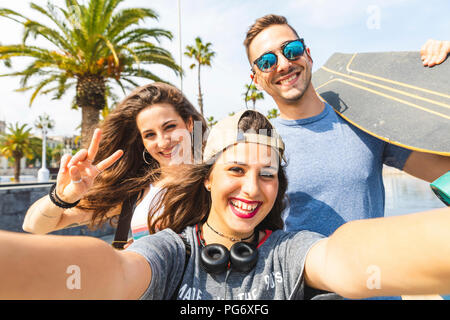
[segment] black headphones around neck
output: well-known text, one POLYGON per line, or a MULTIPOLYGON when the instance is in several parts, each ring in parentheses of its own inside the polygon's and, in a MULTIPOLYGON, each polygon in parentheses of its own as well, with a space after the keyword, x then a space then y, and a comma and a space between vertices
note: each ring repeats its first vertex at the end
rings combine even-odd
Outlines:
POLYGON ((223 244, 213 244, 205 245, 205 242, 201 234, 201 231, 197 223, 196 228, 197 236, 201 245, 200 262, 203 269, 210 274, 218 274, 227 271, 229 265, 231 265, 232 270, 246 273, 252 270, 256 265, 258 258, 258 253, 257 249, 258 241, 258 232, 251 243, 243 242, 237 242, 230 248, 230 252, 223 244))

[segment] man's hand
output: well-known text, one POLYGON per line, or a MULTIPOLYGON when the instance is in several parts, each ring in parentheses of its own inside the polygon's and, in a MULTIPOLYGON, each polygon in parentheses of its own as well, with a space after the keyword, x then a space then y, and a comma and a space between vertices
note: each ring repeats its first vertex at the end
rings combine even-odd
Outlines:
POLYGON ((421 48, 420 52, 422 61, 424 66, 432 67, 445 61, 445 60, 450 52, 450 41, 441 41, 437 40, 429 39, 421 48))

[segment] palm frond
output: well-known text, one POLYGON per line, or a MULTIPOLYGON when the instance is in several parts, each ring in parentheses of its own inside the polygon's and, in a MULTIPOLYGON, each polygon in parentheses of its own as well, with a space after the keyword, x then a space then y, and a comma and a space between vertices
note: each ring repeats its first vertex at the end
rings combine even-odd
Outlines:
POLYGON ((169 83, 150 71, 145 69, 141 69, 127 68, 124 72, 124 76, 129 79, 130 75, 131 77, 135 77, 144 78, 159 82, 162 82, 169 83))
MULTIPOLYGON (((35 37, 39 35, 47 38, 51 42, 57 46, 74 55, 76 54, 76 46, 73 45, 71 31, 68 27, 66 23, 61 19, 56 7, 50 3, 47 3, 47 8, 45 9, 34 3, 30 3, 31 8, 37 11, 49 19, 54 23, 57 28, 57 30, 51 28, 43 25, 35 21, 28 21, 25 23, 31 26, 36 25, 40 27, 40 29, 34 30, 35 37)), ((24 26, 25 27, 23 41, 24 44, 28 36, 27 34, 32 33, 33 29, 27 30, 28 28, 24 26)), ((59 7, 59 11, 62 11, 59 7)))
POLYGON ((13 10, 12 10, 5 8, 0 8, 0 16, 2 16, 9 19, 21 24, 22 24, 24 20, 27 20, 27 18, 19 13, 18 13, 13 10))
POLYGON ((44 87, 58 79, 58 77, 57 75, 53 75, 41 81, 41 82, 34 86, 35 90, 32 95, 29 102, 29 103, 30 108, 32 104, 36 97, 44 87))
POLYGON ((147 8, 131 8, 127 9, 123 9, 111 17, 111 21, 107 28, 106 33, 108 37, 114 39, 118 35, 124 30, 133 25, 137 25, 140 22, 148 18, 158 20, 158 14, 151 9, 147 8))
POLYGON ((142 28, 134 28, 136 29, 128 30, 117 35, 113 42, 123 45, 128 45, 134 43, 147 43, 146 38, 150 38, 155 39, 160 44, 160 38, 163 37, 172 40, 174 35, 169 31, 163 29, 159 29, 153 28, 154 29, 142 28))

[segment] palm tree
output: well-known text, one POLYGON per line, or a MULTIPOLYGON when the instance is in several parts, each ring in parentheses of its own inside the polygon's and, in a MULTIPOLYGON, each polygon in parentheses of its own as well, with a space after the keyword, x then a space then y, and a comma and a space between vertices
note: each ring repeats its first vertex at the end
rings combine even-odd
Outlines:
POLYGON ((203 110, 203 98, 201 90, 200 71, 202 65, 211 66, 211 59, 215 56, 215 52, 210 50, 212 44, 209 42, 204 45, 200 37, 195 38, 195 46, 186 46, 186 52, 184 52, 185 55, 196 60, 196 63, 190 64, 190 70, 198 66, 198 102, 201 114, 204 115, 203 110))
POLYGON ((263 100, 264 98, 264 96, 262 92, 260 92, 254 84, 248 85, 246 83, 245 88, 245 92, 243 93, 244 97, 245 104, 247 105, 248 100, 253 102, 253 110, 255 110, 255 105, 257 100, 263 100))
POLYGON ((8 158, 12 157, 14 160, 14 180, 18 183, 20 180, 20 171, 21 169, 20 160, 24 157, 30 158, 33 157, 33 144, 31 140, 31 136, 30 132, 31 128, 26 128, 27 124, 20 125, 17 123, 14 124, 16 125, 8 124, 7 130, 10 132, 1 134, 0 139, 0 153, 4 156, 8 158))
POLYGON ((211 128, 215 125, 218 121, 214 119, 214 116, 211 116, 206 118, 207 125, 211 128))
POLYGON ((71 88, 75 89, 74 105, 82 109, 82 145, 86 146, 99 119, 99 111, 105 107, 108 94, 112 93, 112 84, 119 86, 123 91, 138 86, 134 78, 143 78, 155 81, 163 81, 161 78, 143 66, 156 64, 165 66, 174 71, 176 75, 180 75, 182 71, 168 51, 150 42, 155 39, 159 44, 160 38, 173 39, 171 32, 158 28, 146 28, 138 25, 148 19, 158 19, 157 13, 147 8, 130 8, 118 9, 118 5, 125 0, 88 0, 81 3, 77 0, 65 0, 65 7, 55 6, 49 2, 45 8, 33 3, 29 4, 38 16, 42 16, 50 20, 52 25, 48 26, 36 20, 26 17, 19 13, 5 8, 0 9, 0 15, 24 25, 22 44, 0 46, 0 60, 6 60, 15 57, 29 57, 33 61, 22 70, 4 75, 21 77, 21 91, 33 90, 30 100, 30 106, 38 94, 54 93, 54 99, 59 99, 71 88), (26 43, 31 38, 38 40, 45 39, 50 46, 32 45, 26 43), (31 77, 38 77, 37 83, 29 85, 31 77))
POLYGON ((279 115, 278 109, 276 108, 274 108, 267 111, 267 118, 269 119, 273 119, 278 117, 279 115))

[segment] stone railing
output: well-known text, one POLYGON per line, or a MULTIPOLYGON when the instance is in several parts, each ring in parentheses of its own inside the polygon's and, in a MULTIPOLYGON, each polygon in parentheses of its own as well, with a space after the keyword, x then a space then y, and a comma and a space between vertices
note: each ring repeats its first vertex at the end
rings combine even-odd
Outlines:
MULTIPOLYGON (((52 183, 25 183, 23 184, 18 184, 0 185, 0 229, 3 230, 18 232, 24 232, 22 226, 24 219, 26 213, 31 204, 48 193, 52 183)), ((115 229, 107 223, 101 229, 93 231, 89 230, 87 226, 69 228, 53 232, 50 234, 71 235, 87 235, 97 237, 103 237, 114 234, 115 229)))

